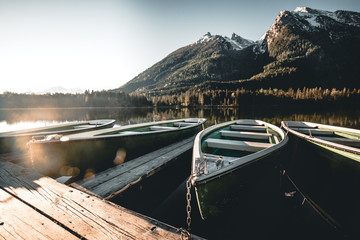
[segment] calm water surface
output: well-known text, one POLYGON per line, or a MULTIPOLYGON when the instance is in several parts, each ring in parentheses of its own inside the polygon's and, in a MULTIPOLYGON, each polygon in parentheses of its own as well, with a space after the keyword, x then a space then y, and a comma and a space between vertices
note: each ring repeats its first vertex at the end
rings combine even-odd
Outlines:
MULTIPOLYGON (((115 119, 118 125, 124 125, 168 119, 195 117, 207 118, 207 126, 227 121, 239 119, 257 119, 266 121, 279 126, 282 120, 293 120, 313 122, 360 129, 360 109, 352 110, 325 110, 311 111, 299 110, 292 112, 287 109, 261 107, 257 109, 248 109, 226 108, 214 109, 206 108, 202 109, 190 108, 179 109, 159 108, 114 108, 70 109, 24 109, 0 110, 0 132, 33 127, 37 127, 66 122, 99 119, 115 119)), ((192 228, 191 232, 209 239, 336 239, 340 237, 306 204, 302 204, 302 199, 284 198, 284 192, 290 192, 295 190, 284 181, 283 193, 272 196, 262 196, 273 199, 265 206, 260 206, 248 203, 248 211, 244 212, 242 206, 239 210, 235 210, 224 219, 218 219, 212 222, 205 222, 201 220, 196 206, 195 197, 192 198, 192 228)), ((185 182, 190 173, 191 157, 190 151, 171 165, 151 178, 147 179, 112 200, 120 205, 162 221, 174 226, 186 228, 186 193, 185 182)))
POLYGON ((266 109, 262 108, 256 109, 220 108, 215 109, 207 108, 200 109, 192 108, 175 109, 163 108, 89 108, 52 109, 0 109, 0 132, 8 131, 18 129, 24 129, 34 127, 38 127, 56 124, 71 121, 78 121, 98 119, 116 119, 118 125, 124 125, 168 119, 195 117, 208 118, 207 126, 227 121, 238 119, 254 119, 263 120, 279 126, 282 120, 293 120, 314 122, 354 128, 360 129, 360 109, 352 110, 338 110, 304 111, 290 112, 286 109, 281 109, 277 108, 271 109, 266 109))

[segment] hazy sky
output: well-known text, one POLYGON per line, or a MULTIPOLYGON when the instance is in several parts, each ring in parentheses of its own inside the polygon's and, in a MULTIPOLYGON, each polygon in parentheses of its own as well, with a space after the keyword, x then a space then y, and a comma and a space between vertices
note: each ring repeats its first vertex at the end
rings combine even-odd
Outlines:
POLYGON ((234 32, 248 39, 257 40, 267 31, 280 10, 293 10, 298 6, 306 6, 330 11, 339 10, 351 10, 360 12, 360 0, 261 0, 237 1, 231 0, 100 0, 0 0, 0 93, 4 91, 24 92, 29 91, 40 91, 53 86, 59 86, 95 90, 109 89, 119 87, 175 50, 192 43, 208 32, 229 36, 234 32))

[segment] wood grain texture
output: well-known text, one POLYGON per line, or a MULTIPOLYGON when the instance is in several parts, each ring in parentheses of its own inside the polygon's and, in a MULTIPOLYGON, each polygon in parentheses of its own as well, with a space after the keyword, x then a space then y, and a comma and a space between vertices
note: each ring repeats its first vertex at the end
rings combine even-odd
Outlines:
POLYGON ((1 189, 0 190, 0 239, 5 239, 9 240, 16 239, 37 239, 41 240, 46 239, 66 240, 79 239, 68 231, 38 212, 19 200, 1 189))
POLYGON ((26 153, 18 152, 12 152, 8 153, 1 153, 0 156, 0 161, 4 161, 19 162, 30 162, 30 154, 26 153))
POLYGON ((182 154, 191 149, 193 145, 194 136, 170 145, 125 163, 102 172, 94 177, 79 182, 70 186, 77 188, 80 186, 97 195, 108 199, 135 184, 159 171, 177 157, 182 154))
MULTIPOLYGON (((10 162, 0 162, 0 188, 26 204, 52 221, 56 221, 59 225, 75 235, 88 239, 180 239, 180 234, 175 228, 155 220, 106 201, 90 195, 57 182, 49 177, 45 177, 28 169, 23 168, 10 162)), ((18 214, 15 210, 13 214, 18 214)), ((23 210, 19 209, 20 213, 23 210)))

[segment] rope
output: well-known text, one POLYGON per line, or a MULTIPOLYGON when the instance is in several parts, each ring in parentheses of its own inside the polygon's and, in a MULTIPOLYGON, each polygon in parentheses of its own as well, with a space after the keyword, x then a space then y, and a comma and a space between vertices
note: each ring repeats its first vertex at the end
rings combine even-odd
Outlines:
POLYGON ((302 202, 302 206, 307 201, 309 204, 320 216, 322 218, 330 225, 334 228, 337 229, 337 227, 335 223, 324 213, 313 204, 311 200, 309 200, 305 194, 300 190, 294 182, 289 176, 286 172, 285 174, 288 179, 296 189, 301 195, 304 198, 302 202))

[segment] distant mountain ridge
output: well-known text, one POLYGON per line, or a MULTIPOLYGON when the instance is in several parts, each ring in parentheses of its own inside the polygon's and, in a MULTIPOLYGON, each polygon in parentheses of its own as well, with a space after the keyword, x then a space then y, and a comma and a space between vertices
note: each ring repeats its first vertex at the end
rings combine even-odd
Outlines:
POLYGON ((208 81, 222 81, 233 80, 251 77, 262 70, 261 65, 257 65, 254 61, 259 58, 252 49, 254 42, 240 37, 234 33, 231 38, 207 33, 197 41, 189 45, 174 51, 162 60, 140 74, 119 89, 128 92, 166 91, 174 88, 180 90, 187 89, 192 86, 208 81), (239 64, 245 67, 239 69, 239 64))
POLYGON ((175 51, 118 89, 128 92, 134 92, 160 94, 181 92, 190 89, 237 88, 261 88, 274 87, 278 88, 317 87, 360 87, 360 81, 358 81, 358 67, 360 63, 360 13, 348 11, 339 11, 331 12, 303 7, 299 7, 292 11, 281 11, 270 28, 260 40, 254 41, 245 39, 234 33, 231 38, 207 33, 197 41, 175 51))

